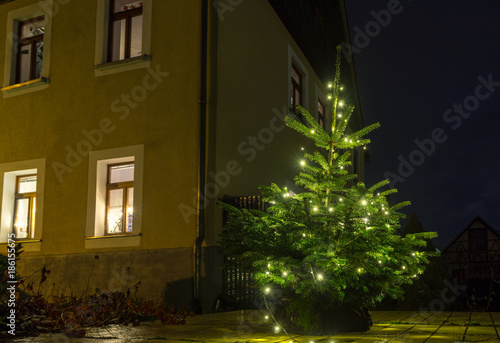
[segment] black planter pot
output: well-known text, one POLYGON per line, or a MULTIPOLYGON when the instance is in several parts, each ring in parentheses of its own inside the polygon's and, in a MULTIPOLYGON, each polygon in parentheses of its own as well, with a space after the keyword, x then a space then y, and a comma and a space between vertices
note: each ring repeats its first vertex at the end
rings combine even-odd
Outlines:
POLYGON ((276 312, 275 316, 278 322, 290 333, 298 333, 312 335, 328 335, 346 332, 358 331, 360 332, 367 331, 373 325, 370 312, 366 309, 361 309, 345 304, 320 309, 319 305, 316 311, 306 308, 302 308, 293 303, 293 300, 284 300, 282 305, 276 312))

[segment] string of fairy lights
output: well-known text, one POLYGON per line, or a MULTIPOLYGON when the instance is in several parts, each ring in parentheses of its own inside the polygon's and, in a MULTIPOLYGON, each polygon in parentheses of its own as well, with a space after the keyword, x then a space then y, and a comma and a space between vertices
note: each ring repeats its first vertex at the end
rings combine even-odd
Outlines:
MULTIPOLYGON (((267 300, 266 296, 272 292, 272 288, 269 286, 263 287, 263 294, 269 314, 264 317, 265 320, 273 319, 275 325, 274 328, 274 332, 278 334, 278 333, 283 332, 288 336, 292 338, 286 331, 283 327, 276 319, 272 314, 267 305, 267 300)), ((272 269, 277 269, 273 267, 272 263, 268 263, 267 266, 268 269, 265 271, 265 275, 275 277, 281 275, 285 279, 288 277, 294 277, 291 271, 285 267, 277 273, 273 275, 272 269)), ((311 270, 312 279, 316 282, 322 282, 328 279, 322 273, 318 271, 311 270)), ((366 268, 360 267, 356 269, 359 274, 363 274, 366 268)), ((368 202, 364 199, 360 201, 360 206, 367 206, 368 202)), ((412 252, 411 257, 417 257, 420 252, 412 252)), ((304 238, 312 236, 312 234, 301 233, 304 238)), ((284 193, 283 196, 288 198, 290 197, 290 193, 284 193)), ((384 262, 382 260, 378 260, 378 265, 383 265, 384 262)), ((401 269, 406 271, 406 266, 402 264, 401 269)), ((417 277, 417 274, 413 274, 413 278, 417 277)), ((343 198, 339 198, 339 202, 341 202, 343 198)), ((333 211, 333 208, 329 208, 329 211, 333 211)), ((297 342, 295 339, 289 342, 297 342)), ((388 210, 383 213, 388 214, 388 210)), ((382 210, 384 209, 384 205, 382 205, 382 210)), ((369 226, 365 229, 371 229, 369 226)), ((380 196, 380 192, 376 195, 380 196)), ((317 211, 317 208, 312 209, 317 211)), ((309 342, 314 343, 314 340, 309 342)), ((364 221, 367 221, 366 217, 364 221)))
MULTIPOLYGON (((265 286, 262 290, 264 300, 268 314, 264 316, 264 320, 267 321, 271 318, 274 323, 274 331, 277 335, 282 332, 286 334, 290 339, 289 343, 301 342, 292 337, 286 330, 278 321, 273 314, 270 308, 269 308, 266 296, 273 292, 271 286, 265 286)), ((311 266, 311 273, 312 277, 315 282, 324 282, 326 279, 322 272, 314 272, 311 266)), ((292 276, 289 270, 284 270, 279 272, 283 278, 288 278, 286 277, 292 276)), ((268 270, 264 273, 270 277, 271 273, 272 263, 267 263, 268 270)), ((365 268, 360 267, 356 269, 359 274, 365 273, 365 268)), ((418 257, 419 253, 420 252, 416 251, 411 254, 412 257, 418 257)), ((378 265, 383 265, 384 262, 382 260, 378 260, 378 265)), ((402 270, 406 270, 406 265, 401 265, 402 270)), ((416 278, 418 274, 414 274, 411 278, 416 278)), ((315 343, 314 340, 310 340, 309 343, 315 343)), ((304 237, 308 236, 304 233, 302 233, 304 237)), ((340 266, 340 264, 337 265, 340 266)))
MULTIPOLYGON (((385 196, 391 193, 386 191, 375 195, 370 193, 364 194, 355 202, 340 195, 329 194, 329 199, 336 197, 338 206, 352 206, 362 214, 357 220, 358 226, 368 230, 372 230, 385 225, 384 229, 394 229, 396 220, 391 218, 391 209, 387 204, 385 196), (384 215, 386 220, 372 220, 375 215, 384 215)), ((295 274, 292 268, 286 266, 282 263, 277 263, 269 261, 263 275, 266 281, 262 293, 268 314, 263 317, 267 321, 272 318, 275 333, 285 333, 290 339, 289 343, 299 342, 296 338, 292 338, 274 316, 268 305, 267 298, 273 291, 271 284, 284 285, 293 280, 299 280, 305 276, 295 274), (276 282, 277 278, 281 278, 280 282, 276 282)), ((339 99, 339 91, 343 91, 344 87, 338 83, 339 75, 336 75, 336 83, 329 82, 326 87, 333 91, 326 96, 333 104, 332 116, 332 135, 337 120, 348 121, 348 116, 344 118, 342 109, 346 107, 343 100, 339 99)), ((313 215, 335 216, 335 205, 326 203, 329 207, 319 203, 314 203, 310 200, 313 215)), ((310 270, 310 276, 315 283, 326 283, 331 275, 327 275, 324 271, 309 264, 310 270)), ((336 264, 340 268, 353 268, 359 275, 370 273, 370 268, 365 262, 365 265, 351 266, 345 260, 336 264)), ((396 262, 387 255, 376 257, 373 262, 367 261, 377 268, 383 268, 384 264, 389 262, 392 264, 396 262)), ((301 168, 313 173, 317 172, 317 167, 309 166, 305 159, 299 161, 301 168)), ((285 192, 281 196, 287 201, 301 198, 284 188, 285 192)), ((410 273, 409 269, 403 261, 400 268, 395 270, 400 273, 410 273)), ((312 239, 315 234, 308 232, 302 232, 301 236, 302 240, 312 239)), ((340 161, 337 167, 342 170, 351 162, 340 161)), ((344 143, 353 143, 352 137, 348 135, 344 137, 344 143)), ((414 250, 409 258, 419 258, 419 252, 414 250)), ((416 278, 420 271, 418 267, 416 272, 409 277, 416 278)), ((317 133, 314 128, 309 132, 313 135, 317 133)), ((271 200, 270 204, 275 205, 277 201, 271 200)), ((308 343, 315 343, 311 339, 308 343)), ((343 223, 338 224, 343 228, 343 223)), ((355 143, 361 143, 358 139, 355 143)), ((362 148, 366 150, 366 144, 362 148)))

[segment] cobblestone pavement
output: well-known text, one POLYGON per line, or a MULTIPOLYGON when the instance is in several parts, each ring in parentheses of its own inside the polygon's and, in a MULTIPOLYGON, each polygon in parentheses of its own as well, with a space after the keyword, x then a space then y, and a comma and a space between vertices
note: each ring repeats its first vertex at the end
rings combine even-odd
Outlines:
POLYGON ((277 342, 326 343, 357 342, 355 343, 376 342, 406 343, 469 342, 500 342, 499 330, 500 326, 500 313, 477 312, 420 312, 398 311, 372 311, 374 326, 367 332, 354 332, 327 336, 315 337, 292 334, 288 336, 283 333, 275 333, 271 322, 265 319, 265 312, 257 311, 237 311, 231 312, 208 314, 188 318, 186 324, 178 326, 168 325, 163 325, 159 322, 143 323, 139 326, 124 326, 116 325, 100 328, 90 328, 85 338, 68 338, 62 334, 54 335, 45 334, 37 337, 10 340, 21 343, 33 342, 104 343, 126 342, 137 343, 141 342, 160 343, 198 342, 257 343, 277 342))

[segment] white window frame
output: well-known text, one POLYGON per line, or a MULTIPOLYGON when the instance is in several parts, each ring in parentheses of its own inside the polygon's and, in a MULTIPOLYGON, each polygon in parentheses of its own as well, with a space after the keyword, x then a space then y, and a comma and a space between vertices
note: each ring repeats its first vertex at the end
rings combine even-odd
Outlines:
POLYGON ((37 200, 35 218, 35 226, 33 238, 19 240, 23 245, 25 251, 41 251, 41 245, 43 218, 44 196, 45 164, 45 159, 36 159, 34 160, 22 161, 0 164, 0 189, 1 199, 0 230, 0 244, 5 244, 8 240, 8 234, 12 232, 16 186, 17 180, 17 176, 35 174, 37 175, 37 181, 36 192, 37 200))
POLYGON ((87 202, 86 233, 85 246, 86 249, 94 249, 114 247, 120 247, 139 246, 141 238, 141 231, 143 180, 144 145, 132 146, 112 149, 92 151, 89 154, 89 176, 87 202), (134 162, 134 219, 132 233, 128 233, 121 235, 105 235, 106 197, 106 190, 108 165, 124 162, 134 162))
POLYGON ((309 83, 309 78, 308 71, 304 64, 301 60, 298 55, 289 44, 288 47, 288 77, 287 81, 288 85, 288 96, 286 104, 290 108, 290 101, 292 94, 291 84, 292 72, 292 65, 299 69, 302 74, 302 82, 301 86, 302 92, 302 107, 309 111, 309 91, 308 87, 309 83))
POLYGON ((109 0, 97 0, 95 57, 94 64, 96 77, 127 71, 150 67, 151 51, 151 34, 152 12, 152 5, 153 0, 143 0, 143 7, 142 50, 142 56, 113 62, 107 62, 108 44, 109 4, 109 0))
MULTIPOLYGON (((52 14, 44 11, 40 5, 37 4, 13 10, 7 14, 5 54, 3 84, 2 88, 3 98, 8 98, 14 96, 25 94, 48 88, 51 50, 51 38, 52 14), (46 22, 44 32, 44 45, 42 71, 40 80, 33 80, 22 83, 15 84, 16 65, 17 41, 16 22, 21 22, 44 15, 46 22)), ((52 8, 52 0, 49 0, 50 4, 45 8, 52 8)))

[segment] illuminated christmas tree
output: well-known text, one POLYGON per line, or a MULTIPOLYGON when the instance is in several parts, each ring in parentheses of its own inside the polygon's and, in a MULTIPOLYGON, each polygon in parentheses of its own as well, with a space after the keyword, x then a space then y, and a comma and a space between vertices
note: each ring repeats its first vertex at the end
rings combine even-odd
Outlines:
POLYGON ((380 125, 373 124, 353 133, 348 133, 348 123, 354 107, 343 104, 341 98, 340 69, 341 55, 338 47, 335 80, 330 86, 332 93, 331 129, 327 132, 303 107, 297 107, 308 125, 289 117, 285 118, 287 125, 313 141, 318 149, 311 153, 306 153, 300 162, 302 171, 294 180, 304 190, 297 195, 275 184, 260 187, 269 208, 266 212, 242 210, 222 204, 231 214, 221 237, 220 245, 226 255, 239 257, 254 274, 256 282, 261 287, 266 306, 276 308, 276 314, 269 316, 275 320, 276 332, 288 329, 310 333, 325 334, 352 329, 369 328, 368 309, 386 297, 399 298, 403 297, 403 285, 410 284, 422 273, 431 253, 418 248, 426 245, 426 240, 438 236, 433 232, 399 235, 400 220, 405 215, 397 211, 410 203, 406 201, 390 207, 386 197, 397 190, 384 188, 390 181, 384 180, 368 188, 362 183, 352 184, 357 175, 348 173, 352 149, 362 149, 371 141, 364 137, 380 125), (359 317, 361 324, 352 326, 342 322, 342 317, 352 324, 352 314, 359 317))

